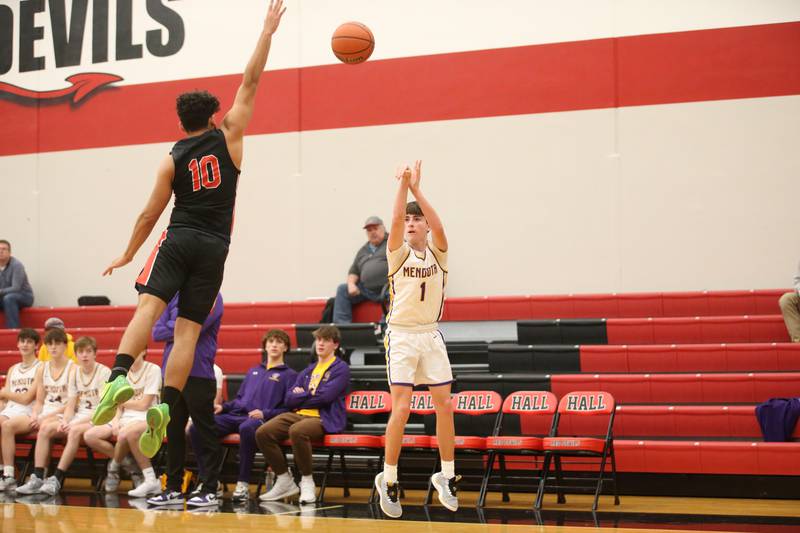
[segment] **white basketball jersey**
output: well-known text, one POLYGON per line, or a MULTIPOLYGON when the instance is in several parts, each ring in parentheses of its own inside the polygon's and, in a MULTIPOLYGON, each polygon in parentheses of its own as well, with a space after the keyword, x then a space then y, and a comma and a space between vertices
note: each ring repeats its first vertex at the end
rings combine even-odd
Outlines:
POLYGON ((43 413, 56 409, 66 404, 68 397, 68 389, 70 373, 73 363, 70 359, 67 363, 58 376, 54 376, 52 370, 52 361, 46 361, 43 374, 43 384, 45 395, 43 407, 43 413))
MULTIPOLYGON (((6 379, 9 391, 15 393, 25 393, 29 391, 33 385, 36 373, 39 367, 40 361, 37 360, 31 365, 25 368, 22 363, 17 363, 10 369, 6 379)), ((10 400, 7 403, 7 407, 15 406, 24 407, 26 406, 10 400)))
MULTIPOLYGON (((145 395, 151 394, 155 396, 151 402, 150 406, 156 405, 159 401, 160 391, 162 386, 161 367, 145 360, 138 372, 129 371, 127 378, 134 391, 134 395, 130 399, 134 401, 139 400, 145 395)), ((147 411, 147 407, 142 411, 136 411, 128 409, 124 411, 123 416, 137 413, 143 413, 147 411)))
POLYGON ((70 380, 69 393, 70 398, 77 396, 77 403, 75 408, 76 414, 82 416, 91 414, 96 406, 99 400, 100 393, 111 372, 111 370, 106 366, 95 362, 94 368, 89 375, 84 374, 83 370, 78 366, 73 374, 73 378, 70 380))
POLYGON ((420 331, 427 331, 436 329, 443 310, 445 288, 447 276, 447 253, 439 250, 430 242, 423 253, 415 252, 405 241, 402 246, 393 252, 387 251, 389 268, 390 310, 387 316, 387 325, 399 330, 420 331))

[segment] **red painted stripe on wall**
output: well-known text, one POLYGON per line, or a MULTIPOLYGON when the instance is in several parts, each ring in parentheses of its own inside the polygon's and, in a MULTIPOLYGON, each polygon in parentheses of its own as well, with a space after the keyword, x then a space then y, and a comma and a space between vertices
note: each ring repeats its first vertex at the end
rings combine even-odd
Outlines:
MULTIPOLYGON (((268 72, 261 82, 256 113, 247 133, 257 134, 603 108, 800 94, 800 22, 581 41, 373 61, 358 66, 330 65, 268 72)), ((240 74, 119 87, 104 90, 75 107, 63 103, 29 107, 0 99, 0 115, 4 118, 0 132, 0 155, 162 142, 173 140, 181 135, 174 112, 174 97, 181 92, 201 87, 219 95, 224 110, 230 105, 240 80, 240 74)))

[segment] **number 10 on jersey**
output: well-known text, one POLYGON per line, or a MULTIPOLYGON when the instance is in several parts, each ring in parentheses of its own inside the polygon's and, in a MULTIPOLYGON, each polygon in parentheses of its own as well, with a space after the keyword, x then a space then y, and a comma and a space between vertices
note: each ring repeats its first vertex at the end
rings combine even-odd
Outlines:
POLYGON ((188 167, 192 174, 192 188, 193 192, 198 192, 201 188, 212 189, 219 187, 221 180, 221 174, 218 159, 214 154, 203 156, 200 160, 194 159, 189 163, 188 167))

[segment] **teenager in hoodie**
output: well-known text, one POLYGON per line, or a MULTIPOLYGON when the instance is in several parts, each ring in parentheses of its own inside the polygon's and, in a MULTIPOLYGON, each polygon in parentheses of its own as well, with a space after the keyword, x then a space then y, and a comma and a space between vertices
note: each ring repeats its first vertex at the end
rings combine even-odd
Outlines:
POLYGON ((290 411, 277 416, 260 427, 256 433, 256 441, 267 462, 272 468, 277 477, 273 488, 259 498, 264 501, 276 501, 300 493, 300 504, 314 503, 316 499, 316 489, 312 475, 312 443, 321 441, 326 433, 338 433, 345 429, 346 423, 345 397, 350 379, 350 369, 347 363, 335 356, 341 340, 340 331, 334 326, 322 326, 314 332, 318 360, 312 363, 300 373, 285 397, 286 406, 290 411), (287 438, 291 439, 294 459, 302 476, 300 486, 296 485, 289 471, 280 443, 287 438))
MULTIPOLYGON (((240 434, 239 455, 239 470, 238 479, 232 498, 234 502, 246 501, 249 497, 249 483, 257 447, 255 434, 259 427, 274 417, 288 411, 284 401, 286 394, 295 381, 297 376, 295 371, 285 365, 284 356, 291 346, 289 335, 284 330, 274 329, 267 332, 262 339, 261 346, 264 359, 262 363, 249 369, 240 387, 236 398, 221 405, 214 419, 218 436, 223 437, 229 434, 240 434)), ((198 434, 193 426, 190 432, 193 446, 199 445, 198 434)))

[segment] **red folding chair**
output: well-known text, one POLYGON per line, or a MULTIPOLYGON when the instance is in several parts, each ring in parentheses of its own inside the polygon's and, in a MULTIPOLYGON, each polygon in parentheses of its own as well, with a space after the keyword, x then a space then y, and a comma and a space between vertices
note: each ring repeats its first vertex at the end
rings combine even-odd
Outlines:
MULTIPOLYGON (((502 398, 497 392, 486 390, 482 391, 466 391, 458 393, 452 396, 455 430, 454 446, 456 455, 486 455, 487 443, 487 438, 493 434, 502 405, 502 398)), ((433 486, 429 479, 426 504, 431 503, 433 494, 433 486)), ((432 436, 430 445, 434 450, 439 448, 437 436, 432 436)), ((432 474, 437 471, 441 463, 440 457, 437 452, 436 460, 432 474)))
POLYGON ((338 434, 329 434, 324 437, 323 445, 328 451, 328 458, 319 494, 318 501, 323 501, 325 491, 329 474, 331 470, 335 453, 339 455, 344 488, 344 496, 349 496, 349 482, 345 456, 345 451, 350 454, 373 454, 378 450, 380 457, 378 464, 382 466, 383 450, 383 443, 382 434, 370 434, 357 431, 357 425, 365 417, 374 417, 378 415, 390 413, 392 408, 390 393, 383 391, 358 391, 348 394, 345 400, 345 404, 348 417, 348 425, 354 429, 338 434))
MULTIPOLYGON (((569 461, 568 466, 576 465, 597 464, 593 459, 600 459, 592 511, 597 509, 599 497, 604 481, 605 468, 610 457, 611 473, 614 489, 615 505, 619 505, 616 469, 612 430, 615 417, 615 400, 611 394, 599 391, 578 391, 566 394, 558 404, 558 410, 554 418, 551 436, 543 439, 543 448, 545 455, 543 470, 539 485, 535 508, 540 510, 551 463, 555 462, 556 477, 557 485, 551 486, 560 492, 566 488, 582 488, 575 486, 568 487, 563 484, 562 458, 591 458, 591 461, 569 461), (601 435, 602 427, 606 427, 605 436, 601 435), (607 416, 607 425, 603 423, 607 416)), ((581 480, 585 478, 571 478, 571 480, 581 480)))
POLYGON ((486 439, 487 449, 489 453, 486 470, 482 482, 477 507, 484 507, 496 457, 499 461, 503 501, 508 501, 508 485, 506 481, 506 455, 534 457, 544 456, 543 437, 550 434, 558 402, 555 395, 547 391, 517 391, 508 396, 504 401, 492 436, 486 439))

